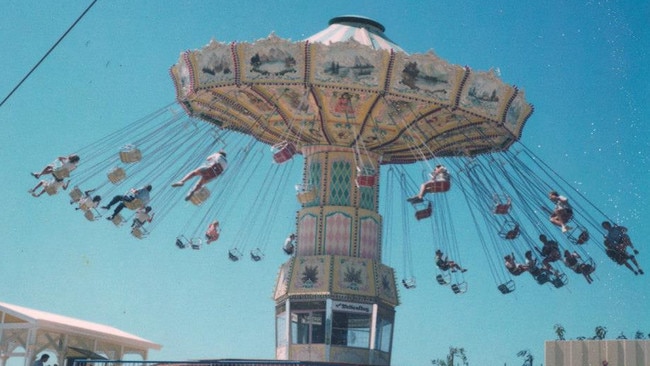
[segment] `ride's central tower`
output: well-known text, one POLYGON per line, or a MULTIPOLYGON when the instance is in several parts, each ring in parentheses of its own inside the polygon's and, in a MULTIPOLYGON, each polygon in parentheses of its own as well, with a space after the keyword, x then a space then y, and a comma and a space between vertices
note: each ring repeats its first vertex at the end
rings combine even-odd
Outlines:
POLYGON ((274 297, 276 304, 276 358, 281 359, 341 362, 358 364, 389 365, 395 309, 398 302, 393 269, 381 263, 381 236, 382 220, 377 210, 378 200, 378 176, 379 156, 365 153, 366 165, 360 167, 357 151, 350 148, 325 145, 303 146, 304 164, 304 182, 298 194, 302 207, 297 216, 297 254, 281 267, 274 297))
POLYGON ((212 41, 202 49, 185 52, 171 70, 179 102, 190 115, 224 128, 247 134, 279 151, 278 163, 301 153, 304 159, 304 177, 298 196, 301 206, 296 218, 298 240, 296 255, 281 266, 274 296, 276 311, 276 357, 280 359, 382 365, 390 364, 395 309, 398 299, 393 270, 381 263, 382 217, 378 214, 379 166, 389 164, 406 164, 442 156, 468 156, 507 149, 520 137, 523 125, 533 111, 521 91, 500 81, 493 72, 474 72, 467 67, 450 64, 430 52, 423 54, 408 54, 384 35, 384 26, 370 19, 356 16, 343 16, 331 19, 327 28, 303 41, 293 42, 273 36, 250 43, 223 43, 212 41))

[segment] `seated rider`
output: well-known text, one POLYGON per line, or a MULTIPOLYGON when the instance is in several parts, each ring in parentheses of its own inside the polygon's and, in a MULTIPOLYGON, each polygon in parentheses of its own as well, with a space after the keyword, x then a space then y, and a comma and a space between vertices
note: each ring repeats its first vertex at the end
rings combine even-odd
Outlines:
POLYGON ((217 240, 218 240, 220 233, 219 222, 216 220, 209 224, 207 229, 205 233, 206 243, 207 244, 209 244, 217 240))
POLYGON ((443 271, 451 270, 451 272, 455 272, 459 270, 462 272, 466 272, 468 270, 462 268, 456 263, 450 260, 445 256, 444 256, 442 251, 439 248, 435 253, 435 264, 443 271))
POLYGON ((525 265, 516 263, 514 253, 510 253, 512 254, 507 255, 504 257, 505 265, 509 272, 515 276, 519 276, 520 275, 524 272, 528 271, 528 267, 525 265))
POLYGON ((573 229, 566 224, 572 219, 573 215, 573 211, 566 197, 560 195, 555 191, 551 191, 549 194, 549 198, 555 205, 553 212, 551 213, 550 220, 553 224, 561 228, 563 233, 567 231, 573 229))
POLYGON ((125 202, 130 202, 138 200, 142 203, 142 206, 146 206, 150 200, 150 192, 152 189, 152 185, 147 185, 143 187, 138 189, 132 188, 128 194, 124 195, 118 195, 114 196, 107 206, 102 206, 102 209, 110 209, 114 205, 119 202, 119 205, 115 209, 112 215, 107 217, 108 220, 113 220, 114 217, 119 214, 124 207, 126 207, 125 202))
POLYGON ((443 182, 449 182, 450 178, 449 173, 445 166, 438 164, 435 169, 429 174, 430 178, 427 182, 423 183, 420 187, 419 193, 415 196, 408 199, 409 202, 421 202, 423 199, 426 193, 433 189, 437 183, 439 184, 443 182))
POLYGON ((604 221, 601 225, 607 232, 604 239, 604 243, 606 248, 606 254, 619 265, 624 265, 632 271, 635 275, 644 273, 633 254, 630 254, 626 251, 628 246, 632 248, 634 254, 638 254, 638 250, 633 245, 627 233, 627 228, 622 226, 613 225, 608 221, 604 221), (630 261, 636 266, 636 270, 627 262, 630 261))
POLYGON ((200 176, 200 178, 187 194, 184 200, 189 200, 195 192, 202 188, 206 184, 210 182, 222 174, 227 167, 226 152, 222 150, 211 155, 206 158, 207 163, 197 168, 190 172, 179 181, 172 184, 172 187, 178 187, 183 186, 185 182, 194 177, 200 176))
POLYGON ((286 254, 291 255, 294 253, 295 249, 295 244, 296 234, 292 233, 286 238, 282 248, 286 254))
POLYGON ((97 207, 101 201, 101 196, 99 195, 92 196, 90 195, 94 190, 95 189, 89 190, 84 192, 82 198, 78 202, 78 206, 74 209, 77 210, 88 211, 97 207))
POLYGON ((595 269, 592 265, 582 262, 580 255, 576 252, 571 253, 569 250, 564 250, 564 260, 565 265, 576 273, 584 276, 588 283, 592 283, 593 281, 591 274, 595 269))
POLYGON ((144 224, 148 222, 150 223, 153 219, 155 214, 151 212, 153 207, 149 206, 141 207, 136 210, 134 219, 133 219, 131 227, 134 228, 141 228, 144 224))
POLYGON ((540 234, 539 239, 543 244, 541 251, 536 247, 535 247, 538 251, 544 258, 542 262, 543 267, 548 270, 557 273, 550 264, 551 263, 561 259, 561 254, 559 250, 559 246, 557 242, 553 240, 549 240, 544 234, 540 234))
POLYGON ((69 181, 66 181, 62 178, 53 177, 53 179, 48 181, 44 180, 39 181, 39 183, 33 188, 27 191, 34 197, 39 197, 47 191, 51 194, 57 193, 59 188, 66 190, 69 184, 69 181), (41 188, 40 192, 36 193, 37 188, 41 188))
MULTIPOLYGON (((80 159, 79 155, 73 154, 66 156, 61 156, 57 158, 61 165, 58 169, 67 170, 65 171, 69 172, 73 171, 76 167, 80 159)), ((41 177, 42 175, 51 174, 55 171, 55 164, 49 164, 43 168, 41 172, 36 172, 30 173, 37 179, 41 177)))

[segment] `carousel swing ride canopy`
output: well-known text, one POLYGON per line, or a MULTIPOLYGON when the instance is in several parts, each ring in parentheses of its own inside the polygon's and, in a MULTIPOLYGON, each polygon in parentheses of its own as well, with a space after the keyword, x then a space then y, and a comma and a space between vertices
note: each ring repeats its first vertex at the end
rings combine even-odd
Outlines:
POLYGON ((505 150, 520 138, 523 127, 533 110, 522 91, 499 80, 494 72, 474 72, 469 68, 448 63, 431 52, 424 54, 407 54, 383 34, 384 26, 370 19, 356 16, 343 16, 331 19, 328 28, 303 41, 292 42, 273 35, 253 43, 221 43, 213 40, 202 49, 183 53, 179 61, 170 71, 175 84, 178 100, 189 115, 211 122, 222 128, 243 132, 270 146, 289 141, 300 151, 303 146, 320 145, 359 147, 379 155, 383 164, 406 163, 447 156, 473 156, 484 153, 505 150))

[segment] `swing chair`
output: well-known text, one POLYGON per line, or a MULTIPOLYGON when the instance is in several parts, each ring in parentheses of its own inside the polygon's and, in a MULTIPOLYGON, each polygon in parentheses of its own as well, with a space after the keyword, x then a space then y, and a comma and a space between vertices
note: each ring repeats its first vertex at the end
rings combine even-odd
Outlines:
POLYGON ((507 220, 503 224, 500 229, 498 235, 502 238, 506 240, 512 240, 516 238, 520 235, 520 227, 518 223, 514 221, 507 220))
POLYGON ((55 168, 52 172, 52 175, 58 180, 63 180, 61 179, 69 178, 70 174, 70 173, 69 169, 62 167, 57 167, 59 168, 55 168))
POLYGON ((71 198, 70 203, 71 204, 79 202, 83 196, 83 193, 78 186, 75 185, 71 191, 69 193, 69 197, 71 198))
POLYGON ((424 200, 421 202, 412 203, 414 207, 416 210, 415 214, 415 218, 419 221, 419 220, 427 218, 431 216, 433 207, 432 201, 424 200))
POLYGON ((504 215, 509 213, 511 206, 511 199, 509 196, 505 196, 501 197, 500 196, 495 194, 494 197, 494 202, 493 213, 497 215, 504 215))
POLYGON ((228 255, 229 260, 230 260, 234 262, 240 261, 239 260, 243 255, 237 248, 233 248, 229 250, 228 255))
POLYGON ((441 285, 446 285, 450 284, 451 280, 451 276, 450 273, 445 272, 445 273, 438 274, 436 277, 436 281, 441 285))
POLYGON ((84 210, 83 214, 85 218, 89 221, 94 221, 98 218, 102 216, 100 214, 96 215, 90 210, 84 210))
POLYGON ((305 204, 314 201, 316 198, 316 188, 311 185, 307 184, 296 184, 297 198, 301 204, 305 204))
POLYGON ((117 214, 113 216, 113 217, 110 221, 117 227, 121 226, 125 221, 125 220, 121 214, 117 214))
POLYGON ((136 210, 140 208, 144 207, 144 203, 140 199, 136 198, 134 199, 129 201, 125 200, 123 202, 125 207, 131 210, 136 210))
POLYGON ((276 163, 280 164, 285 162, 291 159, 295 155, 296 151, 296 146, 291 142, 287 141, 283 141, 276 144, 271 147, 271 150, 273 154, 273 158, 276 163))
POLYGON ((497 286, 497 289, 503 294, 507 294, 513 292, 515 289, 515 282, 512 280, 510 280, 497 286))
POLYGON ((118 184, 126 178, 126 173, 124 169, 120 167, 113 167, 107 174, 109 181, 114 184, 118 184))
POLYGON ((560 288, 567 284, 568 283, 568 279, 566 275, 566 274, 561 273, 560 275, 554 276, 551 280, 552 285, 556 288, 560 288))
MULTIPOLYGON (((57 184, 53 184, 47 183, 49 184, 46 184, 44 188, 43 188, 46 193, 51 196, 52 195, 54 195, 58 193, 58 186, 57 184)), ((53 181, 52 183, 54 183, 53 181)))
POLYGON ((186 237, 181 235, 176 238, 175 245, 180 249, 184 249, 188 247, 189 241, 186 237))
POLYGON ((588 231, 585 227, 577 227, 576 229, 572 230, 570 230, 570 232, 568 236, 569 241, 573 243, 573 244, 580 245, 585 244, 590 239, 590 235, 588 231), (576 232, 580 233, 576 236, 574 235, 575 231, 576 232))
POLYGON ((363 166, 359 166, 357 169, 357 175, 355 181, 357 187, 371 187, 375 186, 376 182, 376 171, 373 167, 363 166))
POLYGON ((131 230, 131 234, 135 237, 139 239, 143 239, 144 237, 148 236, 149 232, 141 226, 136 226, 138 227, 133 227, 131 230))
POLYGON ((411 289, 416 288, 416 281, 415 277, 409 277, 411 278, 406 278, 402 279, 402 283, 405 288, 407 289, 411 289))
POLYGON ((200 189, 195 192, 190 196, 189 201, 198 206, 205 202, 209 197, 210 195, 210 191, 205 187, 201 187, 200 189))
POLYGON ((257 262, 263 259, 264 255, 260 249, 258 248, 251 250, 250 253, 251 260, 257 262))
POLYGON ((446 192, 450 190, 451 183, 449 177, 448 180, 440 181, 429 181, 425 183, 425 193, 442 193, 446 192))
POLYGON ((451 287, 452 291, 456 294, 462 294, 466 292, 468 287, 466 282, 464 280, 463 282, 455 283, 451 285, 451 287))
POLYGON ((189 243, 190 248, 194 250, 200 250, 202 245, 202 240, 198 238, 192 238, 191 240, 190 238, 188 245, 189 243))
POLYGON ((124 146, 119 153, 120 160, 124 163, 132 163, 140 161, 142 157, 141 151, 134 145, 129 145, 124 146))

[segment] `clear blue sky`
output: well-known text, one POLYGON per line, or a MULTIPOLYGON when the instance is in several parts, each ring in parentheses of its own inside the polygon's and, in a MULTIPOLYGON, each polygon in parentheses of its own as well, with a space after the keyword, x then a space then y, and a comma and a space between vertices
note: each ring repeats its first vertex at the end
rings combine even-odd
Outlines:
MULTIPOLYGON (((25 192, 36 182, 29 174, 61 154, 72 152, 174 101, 175 93, 168 71, 183 50, 200 48, 213 38, 220 41, 254 41, 275 32, 280 37, 299 41, 325 28, 330 17, 352 13, 373 18, 386 26, 386 34, 410 54, 433 50, 443 59, 478 70, 498 69, 504 82, 523 88, 536 110, 524 128, 522 142, 586 195, 599 209, 631 229, 630 235, 641 252, 637 259, 650 270, 648 213, 650 168, 649 162, 650 40, 649 33, 650 5, 639 1, 537 2, 330 1, 326 2, 100 1, 0 110, 0 153, 6 164, 0 186, 0 243, 0 301, 114 326, 163 345, 150 359, 181 360, 199 358, 274 358, 274 304, 271 298, 279 265, 286 260, 279 248, 291 225, 297 203, 284 201, 274 229, 270 231, 266 258, 257 264, 247 259, 235 264, 226 259, 229 236, 200 252, 178 251, 172 241, 193 217, 193 207, 183 205, 145 240, 139 241, 105 221, 89 223, 70 207, 64 195, 34 199, 25 192)), ((471 365, 521 365, 516 353, 527 348, 539 362, 543 360, 543 341, 554 339, 553 324, 565 325, 567 338, 593 336, 596 325, 606 326, 612 339, 622 332, 630 339, 638 329, 650 334, 648 275, 637 277, 596 251, 597 279, 592 285, 573 275, 567 288, 556 290, 521 277, 513 294, 504 297, 495 289, 478 242, 468 233, 460 244, 470 290, 461 297, 436 284, 429 246, 413 245, 419 288, 401 292, 394 337, 393 365, 428 365, 432 359, 444 358, 450 346, 465 347, 471 365)), ((0 97, 7 95, 91 1, 52 2, 5 0, 0 13, 0 97)), ((231 224, 230 241, 251 207, 243 198, 226 215, 231 224)), ((458 229, 473 226, 468 221, 454 223, 458 229)), ((289 183, 299 180, 299 163, 289 183)), ((427 241, 424 231, 413 240, 427 241)))

